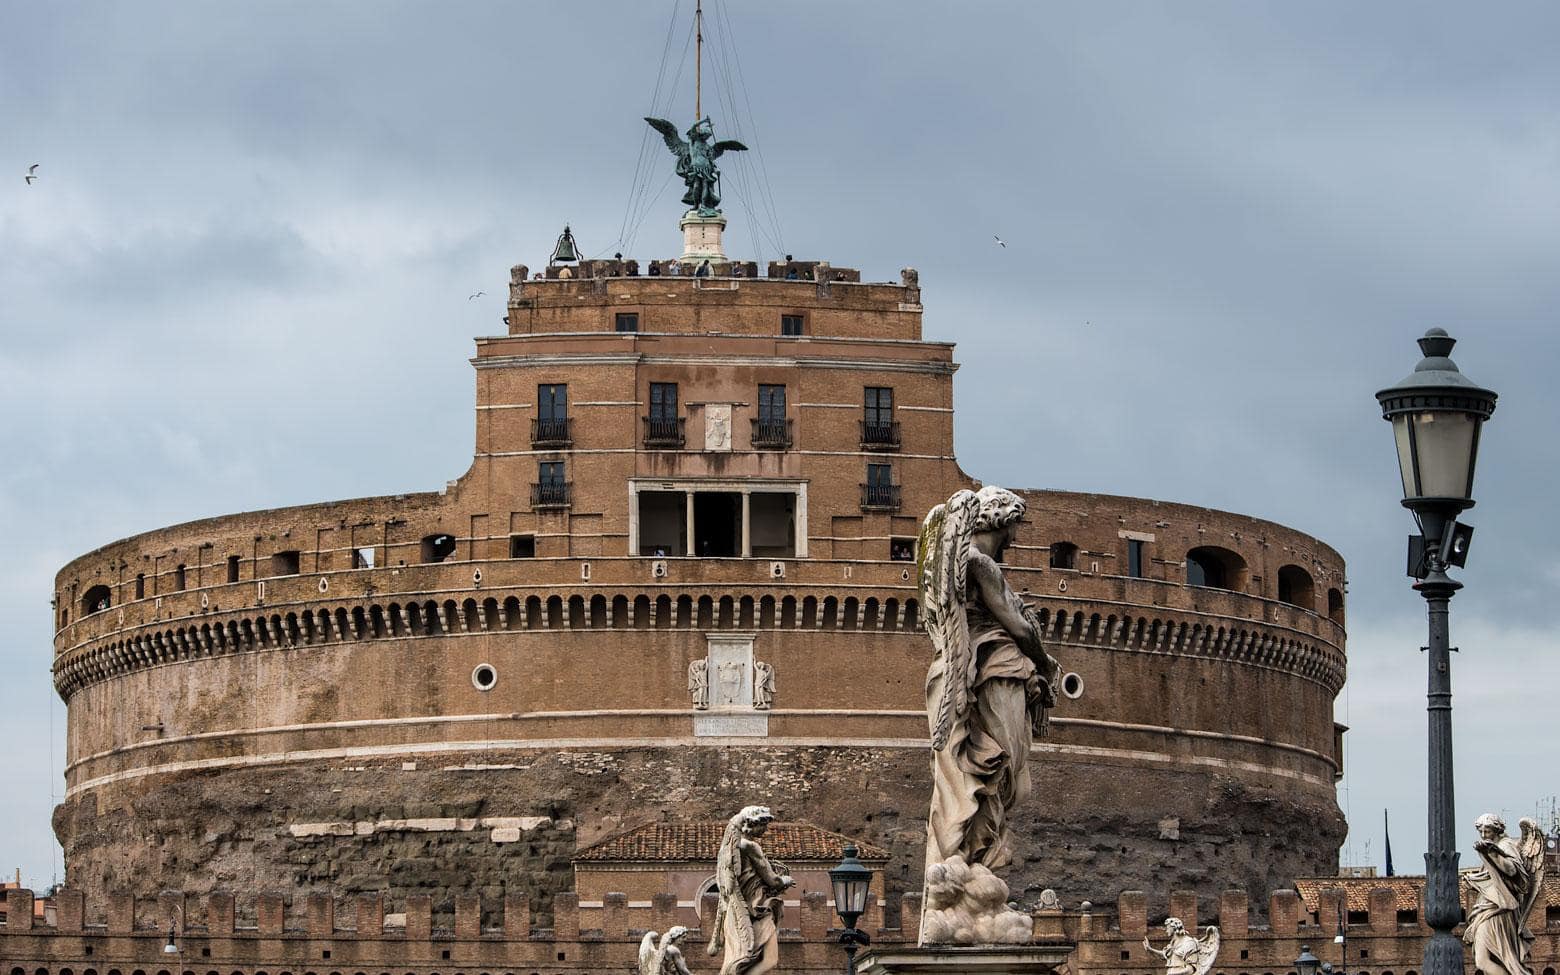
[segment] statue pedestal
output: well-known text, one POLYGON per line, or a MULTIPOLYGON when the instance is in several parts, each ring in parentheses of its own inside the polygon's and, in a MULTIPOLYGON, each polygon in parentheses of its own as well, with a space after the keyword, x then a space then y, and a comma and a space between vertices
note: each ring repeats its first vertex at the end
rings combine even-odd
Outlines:
POLYGON ((1032 944, 1023 945, 888 947, 870 950, 856 959, 855 975, 1053 975, 1061 970, 1076 946, 1069 943, 1032 944))
POLYGON ((722 234, 727 222, 722 215, 702 216, 694 209, 684 215, 679 224, 684 234, 684 249, 680 261, 697 263, 703 261, 722 262, 726 261, 722 240, 722 234))

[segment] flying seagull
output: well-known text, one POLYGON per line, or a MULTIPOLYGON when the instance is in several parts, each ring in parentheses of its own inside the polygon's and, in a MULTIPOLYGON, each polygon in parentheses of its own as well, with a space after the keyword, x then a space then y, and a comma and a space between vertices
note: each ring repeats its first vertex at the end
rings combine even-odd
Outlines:
POLYGON ((1000 247, 1006 248, 1006 243, 998 236, 994 235, 994 239, 1000 247))
POLYGON ((468 301, 473 300, 479 297, 485 296, 485 292, 479 291, 476 293, 468 296, 468 301))
POLYGON ((35 174, 36 170, 39 168, 39 164, 32 164, 29 168, 24 178, 27 184, 29 185, 38 178, 35 174))

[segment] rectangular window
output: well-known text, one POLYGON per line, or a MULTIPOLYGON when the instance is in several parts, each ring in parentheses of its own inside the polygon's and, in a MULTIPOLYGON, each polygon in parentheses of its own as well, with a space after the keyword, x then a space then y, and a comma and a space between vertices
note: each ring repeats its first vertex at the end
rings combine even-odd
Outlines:
POLYGON ((510 540, 510 558, 535 558, 535 538, 531 535, 511 535, 510 540))
POLYGON ((232 555, 227 558, 227 583, 234 583, 238 582, 240 577, 240 557, 236 555, 232 555))
POLYGON ((615 314, 615 330, 618 332, 637 332, 639 329, 639 317, 637 313, 625 313, 621 312, 615 314))
POLYGON ((893 422, 893 389, 889 387, 865 387, 864 422, 870 427, 885 427, 893 422))
POLYGON ((568 486, 565 480, 564 462, 553 462, 539 462, 538 467, 538 480, 533 489, 532 507, 547 507, 566 506, 569 502, 568 486))
POLYGON ((675 422, 678 417, 678 392, 676 383, 654 383, 650 383, 650 418, 653 423, 662 423, 675 422))
POLYGON ((1145 542, 1138 539, 1127 539, 1127 548, 1128 575, 1135 578, 1144 578, 1144 552, 1145 542))
POLYGON ((887 464, 867 464, 867 484, 870 489, 886 489, 892 485, 892 466, 887 464))
POLYGON ((135 600, 143 599, 145 595, 145 578, 144 574, 137 574, 135 582, 135 600))
POLYGON ((761 424, 770 424, 783 423, 786 418, 786 387, 782 385, 767 385, 761 384, 759 388, 759 419, 761 424))
POLYGON ((781 315, 781 336, 802 336, 804 329, 804 315, 781 315))
POLYGON ((296 550, 276 552, 271 558, 272 568, 271 575, 276 576, 297 575, 300 571, 300 552, 296 550))
POLYGON ((915 553, 916 539, 908 537, 896 537, 890 539, 890 560, 897 561, 911 562, 915 560, 915 553))
POLYGON ((186 575, 186 565, 180 564, 175 568, 174 575, 174 589, 177 591, 182 591, 186 589, 187 578, 186 575))
POLYGON ((564 462, 541 462, 539 466, 538 480, 544 487, 551 486, 561 487, 564 482, 564 462))
POLYGON ((375 565, 375 548, 371 546, 353 548, 352 557, 352 569, 372 569, 375 565))
POLYGON ((538 386, 538 417, 544 421, 559 421, 567 419, 567 384, 545 384, 538 386))

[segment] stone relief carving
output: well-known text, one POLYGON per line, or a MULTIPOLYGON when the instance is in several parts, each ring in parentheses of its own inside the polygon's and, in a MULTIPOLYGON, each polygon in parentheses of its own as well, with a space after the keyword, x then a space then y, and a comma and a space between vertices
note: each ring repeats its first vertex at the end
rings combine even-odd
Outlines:
POLYGON ((1475 902, 1469 911, 1462 940, 1473 948, 1475 969, 1483 975, 1534 975, 1529 963, 1530 948, 1536 937, 1525 922, 1543 885, 1545 836, 1535 820, 1526 817, 1519 820, 1520 840, 1507 835, 1505 822, 1496 814, 1484 813, 1473 823, 1481 838, 1473 844, 1481 866, 1463 875, 1463 880, 1476 894, 1475 902))
POLYGON ((1166 975, 1207 975, 1215 962, 1221 939, 1219 929, 1209 925, 1200 939, 1188 933, 1181 919, 1169 916, 1164 923, 1164 929, 1169 941, 1163 949, 1155 949, 1145 936, 1143 943, 1145 949, 1164 960, 1166 964, 1166 975))
POLYGON ((775 688, 775 676, 773 667, 766 662, 756 661, 754 665, 753 694, 753 708, 760 710, 767 710, 772 707, 775 688))
POLYGON ((709 709, 709 699, 708 659, 699 659, 691 662, 688 669, 688 687, 694 708, 700 710, 709 709))
POLYGON ((1004 944, 1029 942, 1033 918, 1007 907, 1008 885, 992 872, 1012 862, 1009 817, 1032 789, 1028 760, 1034 735, 1045 733, 1060 678, 1060 664, 1043 650, 1037 617, 1007 585, 1000 568, 1000 556, 1011 543, 1026 506, 1020 497, 1002 488, 987 485, 978 492, 960 491, 928 513, 919 536, 918 582, 934 653, 927 680, 927 705, 931 733, 933 789, 928 828, 921 944, 1004 944))
POLYGON ((766 806, 748 806, 731 818, 725 830, 718 854, 716 876, 719 896, 708 953, 711 957, 724 952, 720 975, 762 975, 775 967, 778 961, 778 936, 782 904, 781 894, 795 884, 783 865, 769 860, 758 842, 774 818, 766 806))
POLYGON ((723 660, 717 666, 717 693, 716 704, 722 706, 741 705, 743 701, 741 692, 747 668, 744 663, 734 660, 723 660))
POLYGON ((730 404, 709 404, 704 407, 705 431, 705 451, 729 452, 732 448, 732 408, 730 404))

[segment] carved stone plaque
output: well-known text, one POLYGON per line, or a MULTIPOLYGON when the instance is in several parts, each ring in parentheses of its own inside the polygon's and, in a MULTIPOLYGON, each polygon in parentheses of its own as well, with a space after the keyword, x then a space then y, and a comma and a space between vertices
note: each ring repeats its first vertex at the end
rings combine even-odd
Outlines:
POLYGON ((737 714, 722 714, 702 712, 694 715, 694 736, 699 737, 768 737, 768 716, 763 713, 737 714))
POLYGON ((705 443, 704 450, 708 452, 730 452, 732 448, 732 408, 730 404, 706 404, 704 408, 705 434, 705 443))

